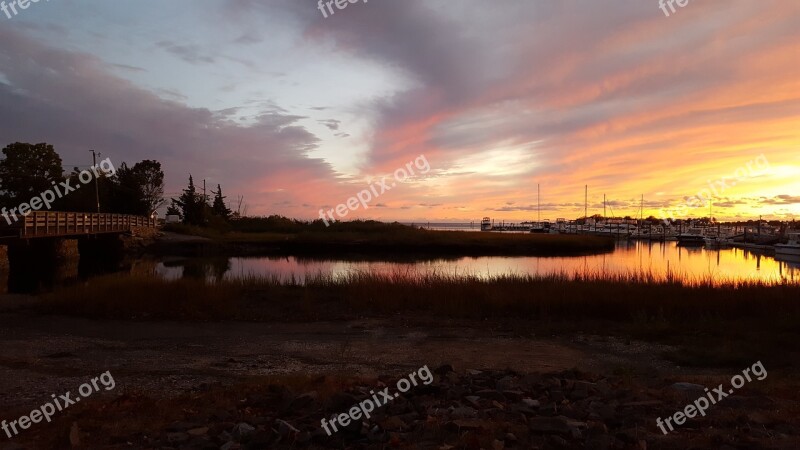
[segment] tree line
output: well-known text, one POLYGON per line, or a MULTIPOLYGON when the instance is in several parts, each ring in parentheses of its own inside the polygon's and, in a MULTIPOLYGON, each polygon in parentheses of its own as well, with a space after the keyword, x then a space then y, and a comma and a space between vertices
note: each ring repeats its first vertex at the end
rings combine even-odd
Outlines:
MULTIPOLYGON (((59 211, 78 212, 96 212, 99 196, 100 212, 150 216, 164 202, 164 175, 160 162, 153 160, 143 160, 130 167, 124 162, 114 168, 113 173, 108 171, 94 171, 97 175, 89 184, 56 199, 52 204, 51 209, 59 211), (97 189, 93 186, 96 181, 97 189)), ((16 142, 6 146, 2 151, 4 157, 0 162, 0 205, 11 207, 24 203, 63 182, 68 182, 73 186, 83 186, 78 179, 81 170, 77 166, 69 173, 65 172, 61 158, 52 145, 44 143, 35 144, 16 142)))
MULTIPOLYGON (((84 188, 71 190, 69 195, 59 196, 51 205, 52 210, 70 212, 96 212, 99 196, 100 212, 150 216, 164 204, 164 175, 160 162, 153 160, 143 160, 129 167, 125 161, 111 171, 95 170, 97 186, 95 190, 94 179, 84 188)), ((43 143, 35 144, 16 142, 6 146, 2 151, 4 157, 0 162, 0 205, 10 208, 28 202, 62 182, 69 181, 73 187, 84 185, 78 180, 81 169, 76 167, 66 174, 61 157, 51 144, 43 143)), ((225 197, 219 184, 212 200, 198 192, 190 174, 188 186, 177 199, 172 199, 166 214, 179 216, 184 224, 204 226, 218 225, 231 219, 232 213, 225 203, 225 197)))
POLYGON ((190 174, 188 186, 177 199, 172 199, 172 203, 167 210, 167 215, 179 216, 184 224, 200 226, 213 225, 219 225, 223 222, 227 222, 232 217, 232 212, 225 204, 225 197, 219 184, 216 191, 212 191, 214 197, 210 204, 209 199, 204 195, 199 193, 196 188, 192 177, 190 174))

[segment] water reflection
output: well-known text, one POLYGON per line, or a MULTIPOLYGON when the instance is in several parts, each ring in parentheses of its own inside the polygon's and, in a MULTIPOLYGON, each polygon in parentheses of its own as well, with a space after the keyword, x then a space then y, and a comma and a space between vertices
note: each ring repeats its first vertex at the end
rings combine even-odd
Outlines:
MULTIPOLYGON (((227 274, 231 272, 231 259, 223 257, 215 258, 179 259, 164 261, 160 266, 171 270, 169 278, 182 278, 205 279, 216 281, 224 279, 227 274), (181 274, 176 277, 177 273, 181 274)), ((164 270, 159 270, 158 274, 164 274, 164 270)))
POLYGON ((219 280, 247 276, 270 276, 302 282, 309 276, 320 274, 338 276, 356 271, 374 273, 394 273, 398 272, 435 273, 460 276, 472 275, 484 278, 504 274, 575 274, 609 276, 645 273, 657 279, 674 278, 689 282, 710 281, 717 283, 727 281, 759 280, 771 283, 785 282, 800 282, 800 261, 778 260, 763 254, 736 248, 724 249, 687 248, 678 246, 673 242, 622 242, 613 253, 592 256, 570 257, 471 257, 417 261, 405 260, 385 261, 340 259, 336 260, 286 256, 278 257, 192 259, 173 260, 159 264, 156 269, 161 276, 172 279, 187 277, 219 280))

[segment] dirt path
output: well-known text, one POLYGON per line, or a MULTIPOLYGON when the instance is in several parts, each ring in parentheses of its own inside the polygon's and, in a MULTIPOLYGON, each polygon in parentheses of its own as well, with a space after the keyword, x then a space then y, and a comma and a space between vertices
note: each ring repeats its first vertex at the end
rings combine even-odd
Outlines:
POLYGON ((397 321, 373 320, 300 324, 145 322, 100 321, 72 318, 34 316, 24 312, 4 311, 0 316, 0 408, 36 405, 53 394, 72 390, 89 379, 110 370, 117 382, 116 392, 142 392, 166 395, 196 388, 204 383, 232 383, 251 376, 295 373, 318 374, 374 375, 448 363, 460 368, 511 369, 522 371, 551 371, 572 368, 594 370, 616 364, 669 367, 667 363, 653 359, 654 349, 639 345, 622 345, 606 339, 580 338, 576 340, 519 337, 510 332, 493 330, 480 323, 437 321, 436 327, 421 325, 400 325, 397 321))

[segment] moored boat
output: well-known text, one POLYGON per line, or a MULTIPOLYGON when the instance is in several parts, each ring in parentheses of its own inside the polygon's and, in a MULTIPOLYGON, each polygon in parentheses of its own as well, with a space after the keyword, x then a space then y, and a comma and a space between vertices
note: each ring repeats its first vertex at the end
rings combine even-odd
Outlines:
POLYGON ((680 246, 705 246, 705 239, 703 235, 703 230, 699 228, 689 228, 685 232, 678 235, 677 239, 680 246))
POLYGON ((800 257, 800 233, 790 233, 788 243, 784 244, 780 243, 775 245, 775 251, 776 255, 795 256, 800 257))
POLYGON ((719 236, 709 236, 704 238, 705 246, 711 248, 725 248, 731 246, 731 242, 729 239, 719 236))

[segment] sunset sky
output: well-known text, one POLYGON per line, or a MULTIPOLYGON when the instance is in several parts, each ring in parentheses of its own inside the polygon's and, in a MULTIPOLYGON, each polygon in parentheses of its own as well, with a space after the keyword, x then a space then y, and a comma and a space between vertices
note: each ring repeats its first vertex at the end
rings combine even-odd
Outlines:
MULTIPOLYGON (((89 163, 94 148, 117 164, 155 158, 165 166, 168 194, 176 195, 190 175, 211 185, 221 184, 230 201, 243 194, 250 214, 314 218, 423 154, 432 170, 383 194, 370 207, 347 216, 401 221, 524 220, 536 219, 536 184, 541 184, 542 218, 576 218, 584 213, 584 185, 589 185, 589 214, 601 212, 604 193, 614 214, 637 216, 643 194, 646 216, 686 202, 685 198, 715 185, 714 215, 722 220, 743 217, 800 218, 800 3, 796 0, 694 0, 667 18, 654 0, 511 0, 495 2, 464 0, 361 0, 325 19, 312 0, 54 0, 33 4, 10 19, 0 12, 0 147, 15 141, 53 143, 68 168, 89 163)), ((696 217, 708 215, 708 203, 687 212, 696 217)))

